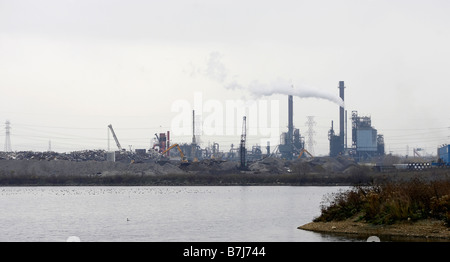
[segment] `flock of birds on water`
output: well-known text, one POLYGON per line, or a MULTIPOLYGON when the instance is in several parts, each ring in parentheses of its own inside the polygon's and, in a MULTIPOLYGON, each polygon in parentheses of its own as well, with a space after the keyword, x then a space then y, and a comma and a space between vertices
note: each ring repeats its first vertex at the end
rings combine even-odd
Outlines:
POLYGON ((99 195, 127 195, 131 196, 134 195, 156 195, 163 194, 161 195, 174 194, 185 194, 210 193, 213 191, 200 187, 96 187, 91 187, 88 186, 84 187, 6 187, 0 188, 0 195, 6 196, 9 195, 19 195, 50 196, 55 195, 53 196, 88 195, 92 196, 99 195))

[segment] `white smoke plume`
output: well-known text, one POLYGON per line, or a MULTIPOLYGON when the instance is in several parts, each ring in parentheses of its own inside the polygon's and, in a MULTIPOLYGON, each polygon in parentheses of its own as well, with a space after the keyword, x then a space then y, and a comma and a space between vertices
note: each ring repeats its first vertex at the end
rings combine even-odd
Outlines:
POLYGON ((279 78, 269 83, 261 83, 257 81, 254 81, 247 86, 240 84, 236 79, 230 79, 228 71, 226 67, 222 62, 220 53, 214 52, 210 54, 207 64, 207 68, 204 74, 211 79, 223 85, 228 89, 238 89, 247 91, 255 97, 268 96, 276 94, 296 96, 302 98, 315 98, 328 100, 344 108, 344 102, 338 95, 325 92, 317 88, 308 87, 301 84, 294 84, 290 81, 279 78))
POLYGON ((344 108, 344 103, 342 99, 338 96, 321 90, 317 88, 308 87, 304 85, 294 84, 290 81, 279 78, 278 79, 267 84, 260 83, 255 81, 249 85, 248 90, 250 93, 256 96, 269 96, 274 94, 291 95, 296 96, 302 98, 311 98, 324 99, 332 102, 344 108))

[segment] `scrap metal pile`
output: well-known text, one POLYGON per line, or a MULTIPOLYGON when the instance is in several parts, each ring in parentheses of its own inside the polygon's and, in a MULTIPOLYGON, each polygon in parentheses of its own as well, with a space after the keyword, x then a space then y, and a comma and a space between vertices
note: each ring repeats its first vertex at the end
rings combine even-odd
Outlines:
MULTIPOLYGON (((49 151, 43 152, 28 151, 10 152, 0 152, 0 160, 4 159, 7 160, 45 160, 49 161, 56 160, 61 160, 81 162, 84 161, 107 161, 107 151, 103 150, 84 150, 82 151, 75 151, 68 153, 61 153, 49 151)), ((115 161, 120 161, 128 162, 132 161, 143 161, 151 159, 151 155, 142 155, 124 151, 125 152, 116 153, 115 161)))

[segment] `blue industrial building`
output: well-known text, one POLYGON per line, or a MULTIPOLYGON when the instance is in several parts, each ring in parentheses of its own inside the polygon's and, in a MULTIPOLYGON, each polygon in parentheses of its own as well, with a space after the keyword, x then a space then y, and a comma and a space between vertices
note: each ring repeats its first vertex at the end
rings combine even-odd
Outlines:
POLYGON ((438 149, 438 156, 440 160, 439 161, 446 163, 450 163, 450 159, 449 152, 450 145, 445 145, 439 148, 438 149))

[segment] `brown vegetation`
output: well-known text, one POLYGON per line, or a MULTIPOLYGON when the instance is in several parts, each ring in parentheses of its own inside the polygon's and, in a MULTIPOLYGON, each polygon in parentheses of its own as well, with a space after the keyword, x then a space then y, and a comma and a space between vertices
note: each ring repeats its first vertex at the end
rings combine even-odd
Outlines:
POLYGON ((388 181, 374 185, 366 186, 356 186, 346 192, 334 193, 322 207, 321 215, 313 221, 317 222, 338 221, 347 219, 358 215, 358 220, 368 222, 374 224, 391 224, 402 221, 416 221, 424 219, 433 219, 442 220, 448 226, 450 226, 450 180, 427 181, 417 177, 409 181, 397 182, 388 181))

